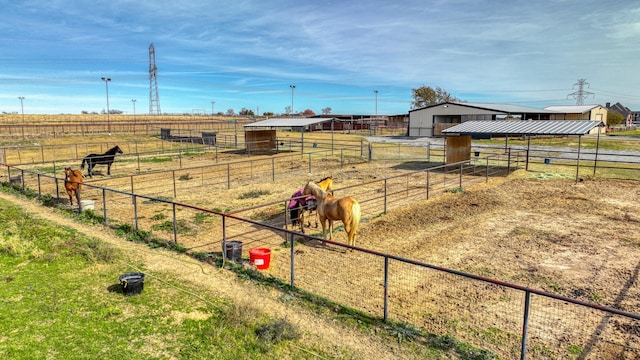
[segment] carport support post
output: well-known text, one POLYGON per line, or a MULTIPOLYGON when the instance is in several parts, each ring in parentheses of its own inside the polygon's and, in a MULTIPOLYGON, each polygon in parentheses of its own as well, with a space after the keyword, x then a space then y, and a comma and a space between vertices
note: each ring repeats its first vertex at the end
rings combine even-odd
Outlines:
POLYGON ((581 135, 577 137, 579 137, 578 150, 577 154, 576 173, 576 183, 578 182, 579 178, 579 171, 580 161, 581 143, 582 137, 581 135))
POLYGON ((598 126, 597 140, 596 145, 596 150, 594 160, 593 177, 595 178, 597 168, 597 164, 599 148, 599 143, 601 128, 602 127, 598 126))
POLYGON ((528 171, 529 160, 529 156, 530 144, 531 137, 529 134, 527 137, 527 146, 526 157, 526 161, 525 170, 528 171))

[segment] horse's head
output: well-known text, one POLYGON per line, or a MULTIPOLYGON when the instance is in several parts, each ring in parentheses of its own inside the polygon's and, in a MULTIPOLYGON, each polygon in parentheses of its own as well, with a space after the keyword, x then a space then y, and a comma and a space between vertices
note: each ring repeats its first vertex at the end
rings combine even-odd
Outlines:
POLYGON ((73 170, 69 167, 67 167, 64 169, 65 173, 65 178, 67 178, 68 179, 73 172, 73 170))
POLYGON ((113 153, 123 154, 123 152, 119 146, 117 145, 113 148, 115 152, 113 153))
POLYGON ((312 195, 314 196, 318 199, 323 199, 326 195, 326 193, 315 183, 311 181, 309 181, 305 186, 303 190, 303 194, 306 195, 312 195))

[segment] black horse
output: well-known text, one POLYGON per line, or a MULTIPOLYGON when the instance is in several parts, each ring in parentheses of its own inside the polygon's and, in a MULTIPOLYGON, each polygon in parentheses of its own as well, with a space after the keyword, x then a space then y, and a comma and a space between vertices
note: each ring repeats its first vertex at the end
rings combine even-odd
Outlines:
POLYGON ((108 150, 103 154, 90 154, 85 157, 82 161, 80 168, 83 169, 86 161, 88 168, 88 176, 91 177, 93 176, 93 170, 94 166, 101 164, 107 164, 107 175, 111 175, 110 170, 111 166, 114 161, 116 154, 121 154, 124 152, 117 145, 112 148, 108 150))

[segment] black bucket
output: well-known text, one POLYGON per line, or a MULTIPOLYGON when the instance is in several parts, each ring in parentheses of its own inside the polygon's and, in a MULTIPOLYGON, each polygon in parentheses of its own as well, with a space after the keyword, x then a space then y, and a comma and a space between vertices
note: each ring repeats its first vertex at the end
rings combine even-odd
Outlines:
POLYGON ((133 272, 135 273, 126 273, 120 276, 119 278, 123 293, 123 294, 128 295, 137 295, 141 293, 144 286, 144 282, 145 274, 143 273, 133 272))
POLYGON ((238 241, 227 241, 225 246, 225 255, 228 260, 232 260, 234 261, 241 260, 242 254, 242 242, 238 241))

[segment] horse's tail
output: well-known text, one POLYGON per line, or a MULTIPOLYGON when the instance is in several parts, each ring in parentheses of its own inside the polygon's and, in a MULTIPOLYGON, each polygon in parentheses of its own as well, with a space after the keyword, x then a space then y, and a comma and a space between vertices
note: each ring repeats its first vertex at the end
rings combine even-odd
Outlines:
POLYGON ((82 159, 84 160, 82 160, 80 168, 83 169, 84 169, 85 163, 87 160, 86 156, 85 158, 82 159))
POLYGON ((361 209, 359 203, 354 200, 353 204, 352 205, 352 216, 351 223, 352 231, 355 233, 353 234, 357 233, 359 225, 361 218, 361 209))

